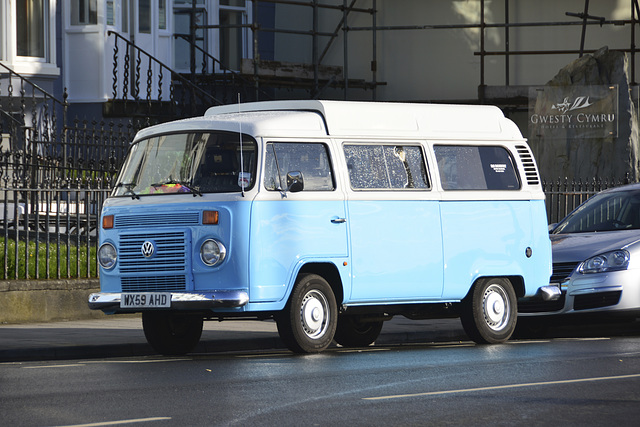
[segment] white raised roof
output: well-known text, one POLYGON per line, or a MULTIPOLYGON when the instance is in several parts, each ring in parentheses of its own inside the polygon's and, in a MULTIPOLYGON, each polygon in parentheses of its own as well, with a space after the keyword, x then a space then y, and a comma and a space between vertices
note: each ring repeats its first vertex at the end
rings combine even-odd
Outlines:
MULTIPOLYGON (((304 111, 319 113, 324 120, 329 136, 364 136, 431 137, 453 139, 508 139, 521 140, 522 136, 516 125, 510 120, 506 118, 500 109, 494 106, 372 102, 342 101, 298 100, 294 101, 270 101, 236 104, 212 107, 206 111, 205 118, 220 119, 227 115, 241 115, 248 112, 304 111)), ((299 127, 300 123, 286 124, 286 120, 282 120, 279 126, 283 130, 289 126, 299 127)))

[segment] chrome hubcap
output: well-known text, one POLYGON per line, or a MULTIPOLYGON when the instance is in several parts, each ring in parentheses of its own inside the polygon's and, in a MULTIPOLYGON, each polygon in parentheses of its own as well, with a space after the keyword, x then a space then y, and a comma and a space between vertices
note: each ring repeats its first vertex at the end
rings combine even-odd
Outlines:
POLYGON ((497 285, 491 285, 485 290, 483 301, 483 310, 486 323, 492 330, 499 331, 505 327, 509 319, 510 307, 508 297, 504 289, 497 285))
POLYGON ((329 306, 326 298, 322 293, 315 290, 311 290, 304 296, 301 307, 301 319, 302 327, 306 335, 311 338, 319 338, 326 332, 329 322, 329 306))

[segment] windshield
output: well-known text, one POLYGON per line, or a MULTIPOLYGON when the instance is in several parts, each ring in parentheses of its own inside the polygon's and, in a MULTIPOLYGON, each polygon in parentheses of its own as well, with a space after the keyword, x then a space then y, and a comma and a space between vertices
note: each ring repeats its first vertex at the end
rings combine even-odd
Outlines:
POLYGON ((631 229, 640 229, 640 190, 630 190, 598 194, 589 199, 572 213, 559 223, 552 233, 556 234, 608 231, 631 229))
POLYGON ((239 134, 228 132, 191 132, 164 135, 142 140, 132 146, 120 174, 112 196, 127 196, 136 197, 142 195, 176 193, 189 193, 198 194, 212 192, 237 192, 250 189, 254 186, 257 148, 255 140, 244 134, 241 150, 239 134))

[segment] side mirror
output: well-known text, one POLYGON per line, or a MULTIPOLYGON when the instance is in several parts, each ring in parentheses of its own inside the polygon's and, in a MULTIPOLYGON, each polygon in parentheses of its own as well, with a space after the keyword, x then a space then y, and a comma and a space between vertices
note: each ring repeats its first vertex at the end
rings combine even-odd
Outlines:
POLYGON ((293 193, 302 191, 304 188, 304 180, 302 172, 298 171, 291 171, 287 173, 286 181, 287 185, 287 190, 293 193))

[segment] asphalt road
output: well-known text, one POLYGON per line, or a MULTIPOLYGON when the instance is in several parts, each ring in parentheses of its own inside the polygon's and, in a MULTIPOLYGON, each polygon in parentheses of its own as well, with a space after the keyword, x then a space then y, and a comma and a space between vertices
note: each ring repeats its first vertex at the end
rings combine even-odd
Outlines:
POLYGON ((201 354, 182 358, 143 357, 41 362, 14 362, 0 364, 0 424, 18 426, 81 425, 258 426, 487 425, 630 425, 640 417, 640 337, 561 338, 511 341, 503 345, 480 346, 467 342, 380 346, 351 350, 334 348, 317 355, 298 356, 286 351, 262 351, 201 354))

